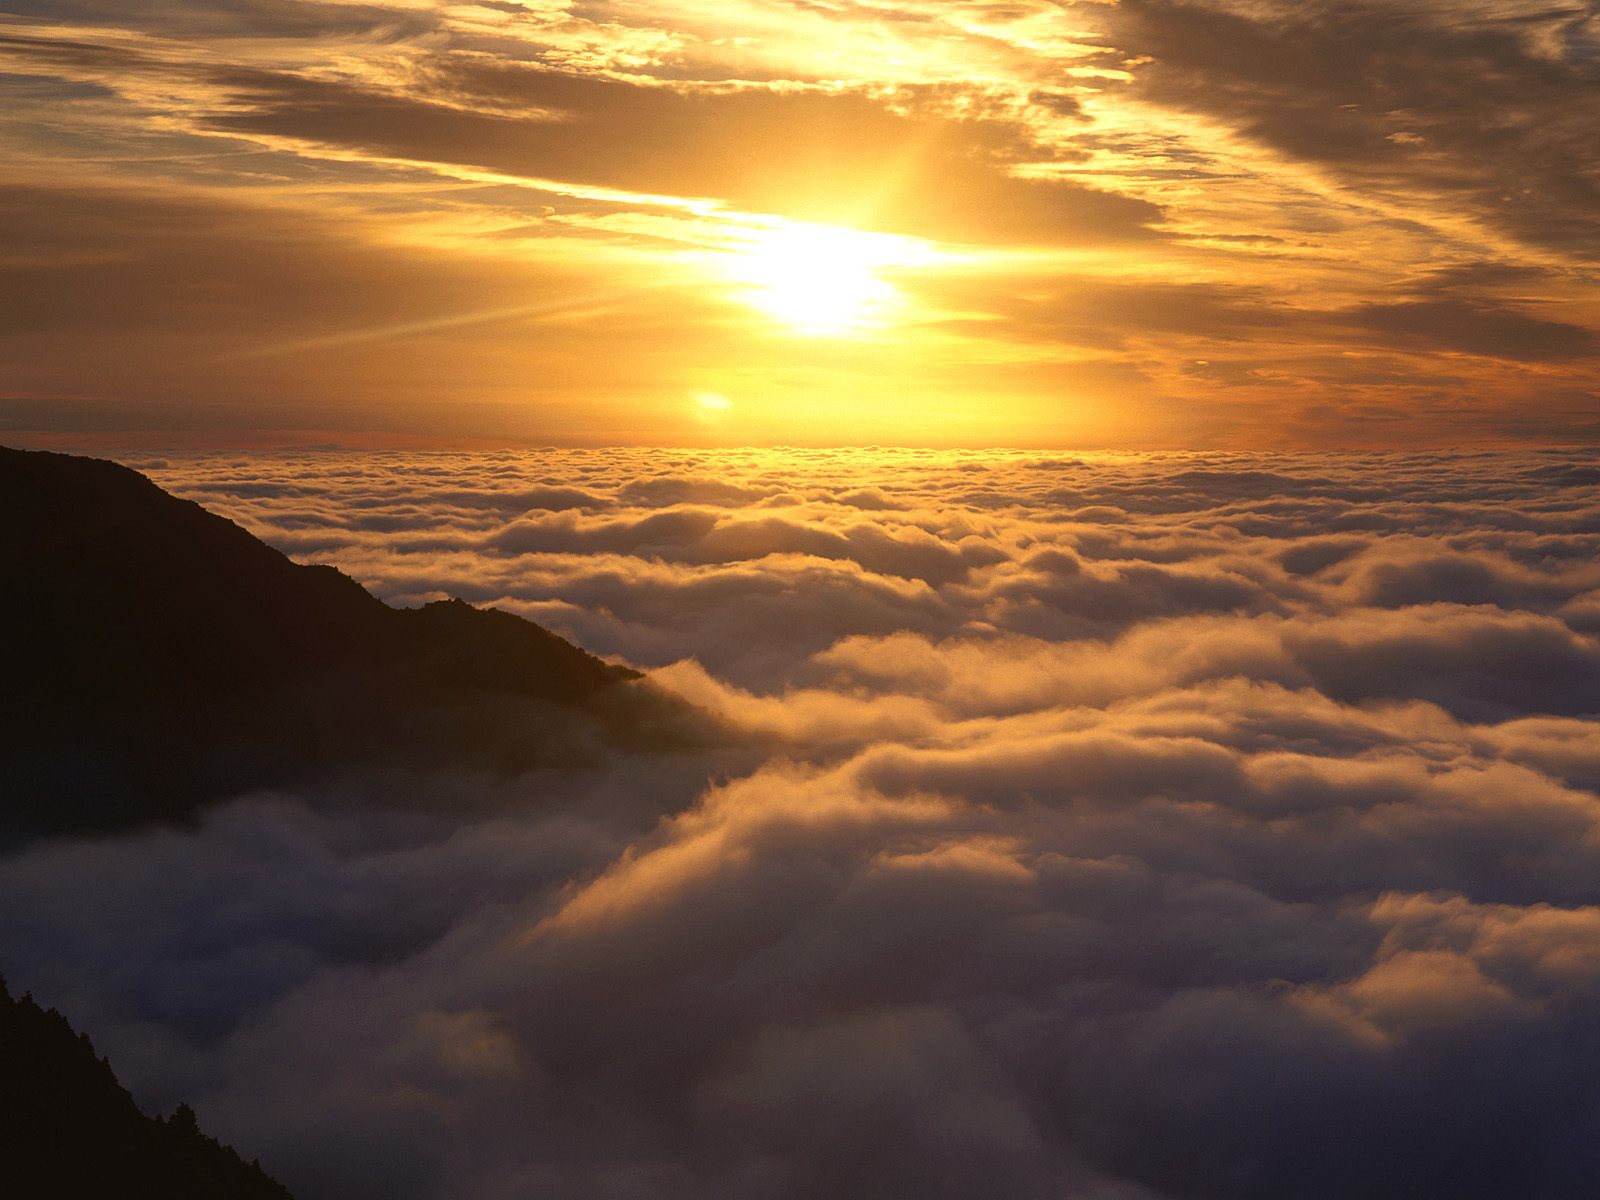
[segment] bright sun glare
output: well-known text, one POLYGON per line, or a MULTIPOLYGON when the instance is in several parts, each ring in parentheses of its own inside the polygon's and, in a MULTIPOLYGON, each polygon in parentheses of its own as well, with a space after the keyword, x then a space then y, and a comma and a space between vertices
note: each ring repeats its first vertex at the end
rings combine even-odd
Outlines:
POLYGON ((798 333, 811 336, 845 336, 878 324, 905 299, 903 293, 880 273, 888 268, 924 265, 933 259, 931 248, 913 239, 817 225, 788 224, 760 232, 734 256, 729 273, 745 287, 740 298, 798 333))

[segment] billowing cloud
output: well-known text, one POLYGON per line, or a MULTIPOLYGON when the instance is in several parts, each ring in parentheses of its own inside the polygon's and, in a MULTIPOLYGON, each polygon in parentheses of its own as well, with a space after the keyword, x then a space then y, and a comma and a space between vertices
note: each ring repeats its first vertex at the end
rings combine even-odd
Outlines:
POLYGON ((367 455, 312 452, 144 458, 151 475, 306 558, 336 563, 401 603, 452 591, 517 609, 637 665, 706 714, 701 748, 519 778, 402 775, 332 780, 301 795, 234 797, 193 828, 19 847, 0 860, 0 964, 91 1032, 147 1104, 190 1099, 203 1121, 311 1199, 365 1195, 433 1200, 528 1197, 1089 1196, 1111 1199, 1582 1196, 1596 1170, 1591 1081, 1600 1065, 1600 640, 1600 481, 1580 454, 1066 457, 1014 454, 573 451, 367 455))

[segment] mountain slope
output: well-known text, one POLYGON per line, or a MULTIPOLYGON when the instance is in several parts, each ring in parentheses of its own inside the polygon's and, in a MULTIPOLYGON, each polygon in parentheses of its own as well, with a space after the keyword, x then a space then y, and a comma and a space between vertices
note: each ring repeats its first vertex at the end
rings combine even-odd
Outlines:
POLYGON ((0 802, 0 821, 22 832, 112 828, 152 819, 173 819, 228 791, 283 782, 348 763, 467 763, 517 769, 548 760, 576 742, 572 725, 591 719, 602 695, 636 674, 604 663, 544 629, 509 614, 446 601, 411 610, 390 608, 332 567, 298 565, 231 522, 175 497, 128 468, 104 460, 0 448, 0 676, 6 680, 13 714, 0 725, 0 754, 15 785, 0 802))
POLYGON ((13 999, 0 979, 0 1182, 11 1196, 116 1197, 126 1200, 291 1200, 288 1192, 261 1169, 198 1130, 192 1110, 183 1105, 167 1120, 145 1116, 118 1082, 107 1061, 97 1057, 87 1037, 76 1033, 57 1011, 42 1009, 28 997, 13 999))

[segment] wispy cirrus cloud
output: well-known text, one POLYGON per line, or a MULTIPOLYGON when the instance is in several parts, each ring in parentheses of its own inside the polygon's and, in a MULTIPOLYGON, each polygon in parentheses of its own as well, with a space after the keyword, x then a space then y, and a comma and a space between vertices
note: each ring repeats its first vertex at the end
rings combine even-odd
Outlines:
POLYGON ((55 338, 8 326, 10 357, 30 364, 7 403, 11 425, 73 425, 71 405, 42 406, 24 396, 97 397, 98 424, 171 425, 118 313, 164 311, 165 374, 204 426, 397 428, 414 435, 604 441, 907 441, 1109 445, 1397 445, 1418 437, 1477 442, 1587 438, 1594 424, 1593 230, 1591 18, 1581 9, 1457 3, 1280 5, 1143 1, 1118 5, 678 5, 172 4, 123 10, 93 3, 12 6, 0 31, 9 113, 1 133, 35 218, 10 236, 6 259, 30 263, 29 283, 103 319, 62 323, 55 338), (842 303, 859 271, 900 302, 887 317, 827 346, 750 300, 750 252, 795 221, 869 229, 906 239, 900 265, 821 264, 811 304, 842 303), (284 371, 217 370, 213 343, 297 345, 274 334, 283 315, 251 277, 257 260, 293 261, 307 305, 346 288, 331 331, 389 329, 381 356, 302 346, 284 371), (189 233, 241 264, 229 303, 207 273, 86 271, 84 261, 108 238, 137 263, 189 233), (553 291, 608 299, 484 329, 460 324, 464 313, 513 310, 553 291), (39 197, 87 190, 108 202, 92 230, 39 197), (339 251, 272 252, 281 226, 339 251), (685 398, 706 391, 734 401, 714 426, 685 398), (397 282, 426 311, 386 322, 397 282), (440 272, 471 280, 470 302, 434 279, 440 272), (443 394, 462 415, 441 421, 427 401, 443 394), (435 331, 419 351, 407 345, 419 324, 435 331))

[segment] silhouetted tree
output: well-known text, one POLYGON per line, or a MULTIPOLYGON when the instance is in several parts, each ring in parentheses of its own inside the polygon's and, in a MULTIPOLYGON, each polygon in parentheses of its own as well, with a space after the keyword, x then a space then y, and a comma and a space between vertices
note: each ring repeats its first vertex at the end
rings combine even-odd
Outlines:
POLYGON ((42 1009, 29 994, 15 1000, 0 979, 0 1195, 75 1200, 80 1197, 125 1200, 291 1200, 290 1193, 259 1167, 200 1131, 194 1110, 182 1103, 167 1121, 145 1115, 119 1084, 108 1062, 55 1009, 42 1009))

